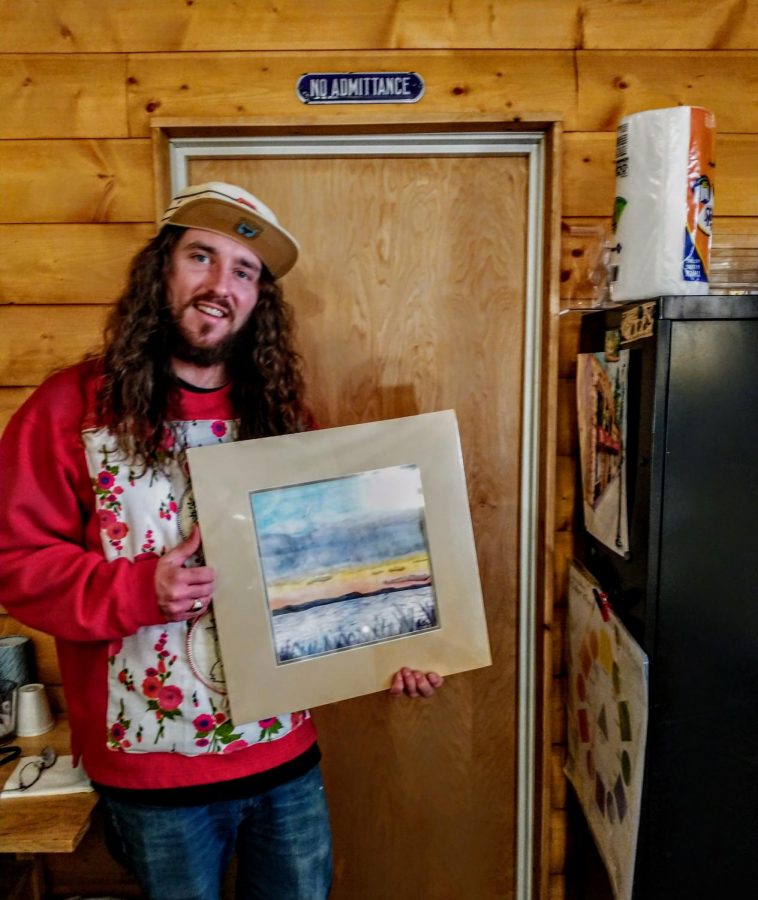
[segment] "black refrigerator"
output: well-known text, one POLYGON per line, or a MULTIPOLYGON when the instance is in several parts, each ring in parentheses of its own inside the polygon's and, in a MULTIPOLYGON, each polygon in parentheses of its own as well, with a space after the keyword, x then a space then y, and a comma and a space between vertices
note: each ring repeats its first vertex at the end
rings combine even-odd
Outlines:
MULTIPOLYGON (((623 557, 584 532, 577 555, 608 593, 613 608, 649 656, 649 715, 640 826, 634 880, 634 899, 728 900, 758 896, 758 295, 712 296, 668 296, 583 315, 580 352, 603 351, 606 331, 621 330, 621 347, 629 349, 626 456, 629 551, 623 557)), ((573 866, 574 886, 569 895, 584 900, 610 896, 607 885, 589 865, 573 866)), ((583 849, 580 835, 578 853, 594 851, 587 838, 583 849)))

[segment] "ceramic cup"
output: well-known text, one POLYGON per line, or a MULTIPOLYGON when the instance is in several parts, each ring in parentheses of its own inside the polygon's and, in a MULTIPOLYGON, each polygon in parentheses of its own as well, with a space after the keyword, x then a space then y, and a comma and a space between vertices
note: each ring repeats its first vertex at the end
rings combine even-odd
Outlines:
POLYGON ((54 721, 43 684, 25 684, 18 689, 16 708, 16 734, 20 737, 27 737, 43 734, 53 729, 54 721))

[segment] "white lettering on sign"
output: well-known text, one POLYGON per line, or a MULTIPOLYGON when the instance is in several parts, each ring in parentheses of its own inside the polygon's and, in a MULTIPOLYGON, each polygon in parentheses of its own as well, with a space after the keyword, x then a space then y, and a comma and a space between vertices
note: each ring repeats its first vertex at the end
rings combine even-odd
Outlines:
POLYGON ((375 75, 341 76, 330 81, 322 77, 311 77, 308 81, 308 93, 311 101, 356 100, 375 97, 414 97, 409 75, 401 74, 399 75, 375 75))
POLYGON ((341 75, 332 74, 303 76, 298 85, 300 96, 306 103, 324 103, 388 101, 416 102, 423 93, 423 83, 415 73, 395 72, 385 74, 372 72, 341 75))
POLYGON ((324 78, 311 78, 309 84, 309 88, 308 88, 311 98, 316 99, 327 99, 327 80, 324 78))

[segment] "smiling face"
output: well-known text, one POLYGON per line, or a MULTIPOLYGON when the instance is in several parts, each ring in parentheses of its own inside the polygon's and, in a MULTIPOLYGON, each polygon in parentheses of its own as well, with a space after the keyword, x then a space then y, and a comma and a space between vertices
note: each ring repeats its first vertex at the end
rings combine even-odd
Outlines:
POLYGON ((175 327, 173 354, 175 358, 199 367, 219 366, 226 358, 236 335, 248 319, 257 303, 262 262, 256 254, 231 238, 200 229, 187 229, 173 249, 167 279, 168 300, 175 327))

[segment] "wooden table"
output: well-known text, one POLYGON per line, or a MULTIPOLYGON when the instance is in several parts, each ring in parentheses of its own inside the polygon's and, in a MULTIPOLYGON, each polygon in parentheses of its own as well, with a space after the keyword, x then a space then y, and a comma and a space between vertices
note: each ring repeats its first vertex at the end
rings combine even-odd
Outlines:
MULTIPOLYGON (((40 853, 69 853, 74 851, 89 827, 92 813, 98 801, 98 795, 95 791, 45 797, 32 796, 0 800, 0 853, 14 853, 20 859, 31 859, 34 867, 32 898, 39 900, 44 896, 44 875, 40 853)), ((68 720, 60 717, 53 730, 43 735, 26 738, 15 738, 11 743, 22 748, 22 756, 39 754, 45 746, 52 746, 60 756, 70 754, 68 720)), ((17 765, 17 760, 0 767, 0 788, 17 765)))

